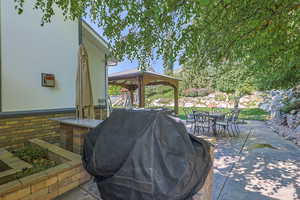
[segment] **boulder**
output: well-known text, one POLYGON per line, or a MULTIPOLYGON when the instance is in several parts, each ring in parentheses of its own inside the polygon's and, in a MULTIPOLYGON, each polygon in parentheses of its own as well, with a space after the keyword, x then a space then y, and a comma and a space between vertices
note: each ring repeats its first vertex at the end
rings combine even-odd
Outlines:
POLYGON ((287 125, 288 127, 293 129, 296 128, 297 124, 296 115, 294 115, 290 114, 286 116, 287 125))
POLYGON ((185 102, 184 107, 194 107, 194 104, 192 103, 186 103, 185 102))
POLYGON ((203 104, 197 104, 196 107, 207 107, 207 105, 203 104))
POLYGON ((270 104, 269 102, 265 102, 267 103, 263 103, 259 105, 259 109, 260 108, 265 111, 270 112, 271 111, 270 104))
POLYGON ((294 131, 297 136, 298 134, 300 138, 300 125, 298 125, 295 129, 294 131))
POLYGON ((297 114, 298 111, 297 110, 293 110, 289 112, 291 113, 290 114, 294 115, 297 114))

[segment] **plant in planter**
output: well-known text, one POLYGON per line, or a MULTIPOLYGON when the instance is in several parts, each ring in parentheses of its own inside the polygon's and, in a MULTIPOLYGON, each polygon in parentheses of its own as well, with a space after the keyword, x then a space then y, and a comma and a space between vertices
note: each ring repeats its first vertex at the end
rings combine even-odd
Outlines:
POLYGON ((11 152, 22 160, 23 160, 29 163, 34 167, 30 168, 24 168, 22 172, 19 172, 16 174, 16 178, 20 178, 39 172, 55 166, 59 164, 54 161, 49 159, 48 154, 48 150, 40 148, 35 146, 29 145, 25 145, 24 147, 17 149, 11 151, 11 152))

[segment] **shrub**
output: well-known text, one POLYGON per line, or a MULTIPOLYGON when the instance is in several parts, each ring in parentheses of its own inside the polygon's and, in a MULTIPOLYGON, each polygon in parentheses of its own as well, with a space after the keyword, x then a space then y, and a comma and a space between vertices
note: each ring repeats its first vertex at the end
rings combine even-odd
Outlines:
POLYGON ((48 149, 44 149, 34 146, 29 145, 15 150, 10 151, 14 154, 14 155, 27 162, 31 164, 33 168, 25 168, 21 171, 16 174, 16 178, 20 178, 31 175, 38 172, 45 170, 52 167, 56 166, 58 163, 54 161, 49 159, 48 154, 48 149))
POLYGON ((159 103, 162 104, 169 104, 172 100, 173 99, 165 98, 161 98, 160 100, 159 98, 159 103))
POLYGON ((191 97, 203 97, 209 95, 211 91, 209 89, 203 88, 189 88, 184 91, 184 96, 191 97))
POLYGON ((209 89, 205 88, 201 88, 199 89, 198 90, 198 96, 202 97, 207 96, 211 93, 214 92, 209 89))
POLYGON ((216 94, 215 96, 215 100, 218 101, 226 101, 227 100, 227 96, 224 94, 216 94))
POLYGON ((232 102, 234 102, 235 98, 236 98, 234 94, 230 94, 228 97, 228 100, 232 102))
POLYGON ((285 103, 285 104, 281 109, 282 112, 287 113, 288 113, 293 110, 300 109, 300 99, 296 99, 295 101, 291 102, 289 102, 285 103))
POLYGON ((250 101, 243 104, 248 107, 253 107, 257 105, 256 101, 250 101))
POLYGON ((190 97, 194 97, 198 96, 198 92, 196 88, 188 88, 190 89, 186 89, 184 92, 184 96, 190 97))
POLYGON ((120 89, 121 91, 121 87, 120 86, 110 85, 109 86, 109 92, 108 90, 109 95, 120 95, 121 94, 120 89))
POLYGON ((174 96, 174 89, 172 87, 164 86, 149 86, 145 88, 145 93, 146 101, 150 103, 151 102, 156 99, 163 98, 168 98, 172 99, 174 96))

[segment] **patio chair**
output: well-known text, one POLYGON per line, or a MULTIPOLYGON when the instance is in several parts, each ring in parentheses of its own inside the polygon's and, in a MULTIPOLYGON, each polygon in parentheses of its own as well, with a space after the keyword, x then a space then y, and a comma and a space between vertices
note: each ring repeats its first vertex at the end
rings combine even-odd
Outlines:
POLYGON ((240 131, 237 121, 238 123, 238 119, 240 111, 239 109, 235 109, 225 115, 225 117, 223 121, 217 121, 216 124, 219 128, 219 133, 221 129, 222 130, 221 134, 226 134, 226 131, 229 136, 238 136, 240 132, 240 131))
POLYGON ((186 125, 192 124, 192 127, 195 121, 194 119, 193 110, 190 108, 183 108, 183 109, 185 116, 186 125))
POLYGON ((202 131, 202 134, 205 135, 209 135, 210 129, 212 129, 213 123, 213 119, 211 118, 207 112, 200 112, 202 113, 197 112, 199 113, 194 113, 195 119, 194 134, 200 135, 200 131, 202 131))
POLYGON ((233 110, 234 114, 233 121, 234 119, 234 127, 236 130, 238 136, 240 133, 239 122, 238 124, 239 120, 240 109, 237 109, 237 108, 233 110))

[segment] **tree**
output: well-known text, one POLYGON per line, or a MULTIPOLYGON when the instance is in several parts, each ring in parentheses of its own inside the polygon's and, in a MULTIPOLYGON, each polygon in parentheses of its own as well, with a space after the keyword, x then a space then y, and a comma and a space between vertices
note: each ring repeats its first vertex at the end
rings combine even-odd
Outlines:
POLYGON ((163 65, 164 67, 164 71, 166 75, 172 75, 174 71, 174 66, 175 60, 173 59, 168 58, 164 58, 163 61, 164 61, 163 65))
POLYGON ((185 68, 181 74, 185 88, 183 89, 192 88, 205 88, 213 90, 221 91, 227 93, 232 94, 234 101, 234 107, 238 107, 240 99, 245 95, 250 93, 257 89, 255 76, 253 71, 249 70, 249 68, 240 63, 232 62, 224 62, 217 67, 208 64, 200 66, 192 66, 197 64, 192 62, 188 62, 183 68, 185 68))
POLYGON ((215 89, 216 79, 216 69, 209 65, 205 66, 195 66, 195 63, 191 62, 187 62, 181 67, 183 68, 180 74, 182 81, 182 85, 184 88, 182 89, 195 88, 200 88, 215 89))
MULTIPOLYGON (((115 56, 121 59, 126 57, 130 59, 138 59, 142 64, 158 57, 171 58, 178 58, 183 63, 191 59, 196 59, 197 67, 205 63, 218 67, 225 60, 242 63, 255 74, 260 85, 266 88, 276 88, 289 87, 298 83, 300 76, 300 39, 299 35, 300 23, 300 5, 299 0, 180 0, 116 0, 106 1, 84 0, 36 0, 35 8, 43 12, 42 23, 51 22, 51 17, 55 14, 53 6, 57 6, 62 10, 65 17, 73 20, 80 17, 89 17, 96 23, 104 29, 104 34, 110 40, 115 56)), ((18 11, 22 14, 22 7, 25 0, 15 0, 18 11)))
POLYGON ((249 94, 256 89, 255 84, 255 80, 252 71, 249 71, 249 69, 238 63, 225 63, 219 68, 215 78, 216 82, 215 89, 228 93, 232 93, 234 98, 234 108, 238 108, 240 100, 244 95, 249 94))

